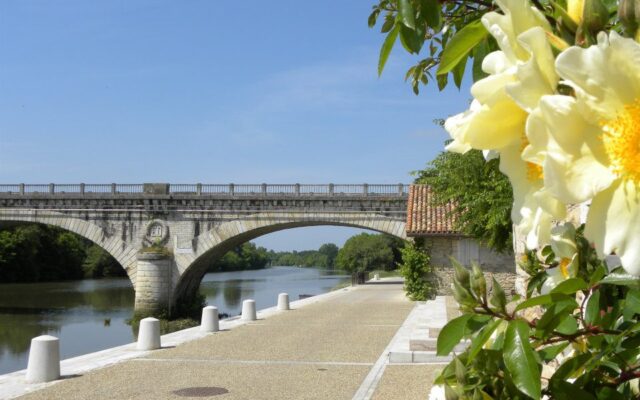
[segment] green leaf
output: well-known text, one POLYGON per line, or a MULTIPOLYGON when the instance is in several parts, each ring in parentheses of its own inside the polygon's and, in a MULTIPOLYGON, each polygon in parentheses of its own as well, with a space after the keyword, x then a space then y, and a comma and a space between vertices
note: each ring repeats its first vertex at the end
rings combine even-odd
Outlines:
POLYGON ((600 319, 600 290, 594 290, 591 294, 586 304, 585 315, 585 321, 587 325, 593 325, 597 324, 600 319))
POLYGON ((573 294, 579 291, 588 289, 588 284, 583 280, 579 278, 570 278, 558 284, 555 288, 551 290, 551 293, 573 294))
MULTIPOLYGON (((545 337, 551 334, 553 330, 557 327, 578 307, 577 303, 574 299, 570 298, 556 302, 550 305, 543 315, 538 321, 536 328, 537 333, 542 333, 542 336, 545 337)), ((571 325, 565 327, 570 330, 571 325)))
POLYGON ((530 329, 526 322, 519 320, 514 320, 509 322, 507 329, 503 354, 505 364, 514 384, 521 392, 534 399, 539 399, 541 396, 541 370, 529 341, 529 333, 530 329))
POLYGON ((415 29, 415 24, 414 11, 412 6, 410 0, 399 0, 399 13, 401 21, 407 28, 415 29))
POLYGON ((540 350, 538 350, 538 354, 544 362, 548 362, 552 360, 570 344, 568 342, 558 344, 546 347, 540 350))
POLYGON ((493 333, 503 320, 499 319, 496 319, 486 326, 477 337, 473 338, 473 339, 469 348, 469 353, 467 363, 470 364, 472 360, 476 357, 485 344, 490 338, 493 333))
POLYGON ((561 400, 597 400, 594 396, 588 392, 580 388, 579 386, 565 381, 553 380, 550 384, 550 389, 554 399, 561 400))
POLYGON ((403 25, 401 25, 400 30, 400 36, 401 42, 405 50, 411 54, 418 54, 424 42, 418 36, 414 30, 410 29, 403 25))
POLYGON ((390 31, 394 26, 396 22, 396 19, 390 14, 386 15, 386 16, 381 28, 381 33, 386 33, 390 31))
POLYGON ((421 13, 423 14, 428 26, 437 31, 440 29, 441 21, 441 8, 440 4, 438 0, 422 0, 421 5, 421 13))
POLYGON ((380 9, 378 8, 376 8, 370 15, 368 18, 368 27, 371 28, 376 25, 377 18, 380 13, 380 9))
POLYGON ((565 361, 556 371, 553 375, 551 379, 554 380, 558 380, 558 381, 573 377, 573 374, 582 369, 586 363, 590 360, 593 354, 589 353, 582 353, 570 359, 565 361))
POLYGON ((465 328, 467 321, 471 318, 471 314, 465 314, 448 322, 442 329, 437 339, 437 355, 443 356, 448 355, 461 340, 465 333, 465 328))
POLYGON ((388 34, 382 46, 379 58, 378 69, 378 75, 381 76, 390 53, 394 45, 398 35, 400 26, 399 24, 396 24, 392 30, 388 34))
POLYGON ((640 291, 636 290, 630 290, 627 294, 625 298, 625 304, 623 314, 626 319, 631 319, 636 314, 640 314, 640 291))
POLYGON ((455 67, 452 71, 452 73, 454 80, 455 85, 460 89, 465 71, 466 70, 467 58, 463 58, 455 67))
POLYGON ((640 278, 625 272, 612 272, 612 273, 603 278, 599 283, 605 284, 609 284, 614 285, 631 287, 635 289, 640 289, 640 278))
POLYGON ((476 45, 486 37, 488 33, 479 19, 466 25, 464 28, 457 32, 444 49, 441 58, 438 70, 436 75, 441 75, 449 73, 476 45))
POLYGON ((516 312, 527 308, 541 305, 545 305, 564 300, 573 300, 570 296, 560 293, 550 293, 548 294, 534 297, 523 302, 519 304, 515 309, 516 312))
POLYGON ((489 48, 487 40, 483 40, 478 44, 474 50, 473 54, 473 58, 472 73, 473 81, 475 82, 487 76, 487 75, 482 69, 482 63, 485 57, 489 52, 489 48))

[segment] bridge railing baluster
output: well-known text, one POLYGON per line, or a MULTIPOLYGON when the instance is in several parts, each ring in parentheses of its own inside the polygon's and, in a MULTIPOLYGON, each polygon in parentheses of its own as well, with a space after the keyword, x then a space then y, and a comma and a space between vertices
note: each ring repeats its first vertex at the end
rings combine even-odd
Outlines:
MULTIPOLYGON (((216 195, 236 195, 240 196, 259 195, 280 195, 313 196, 321 195, 330 196, 406 196, 410 185, 402 184, 294 184, 199 184, 166 184, 169 194, 216 195)), ((103 195, 110 194, 140 194, 145 193, 145 184, 57 184, 52 183, 48 184, 0 184, 0 194, 29 194, 34 193, 54 195, 61 194, 99 194, 103 195)))
POLYGON ((23 194, 24 192, 24 184, 2 184, 4 185, 0 185, 0 193, 7 194, 23 194))

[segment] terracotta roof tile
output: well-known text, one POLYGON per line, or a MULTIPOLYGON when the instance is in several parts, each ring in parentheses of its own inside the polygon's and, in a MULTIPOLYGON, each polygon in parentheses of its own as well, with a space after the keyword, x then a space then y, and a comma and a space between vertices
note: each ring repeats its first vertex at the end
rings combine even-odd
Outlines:
POLYGON ((454 229, 455 216, 453 214, 455 207, 452 202, 442 206, 435 205, 434 194, 428 185, 410 185, 409 191, 406 228, 407 236, 440 235, 458 235, 461 233, 454 229))

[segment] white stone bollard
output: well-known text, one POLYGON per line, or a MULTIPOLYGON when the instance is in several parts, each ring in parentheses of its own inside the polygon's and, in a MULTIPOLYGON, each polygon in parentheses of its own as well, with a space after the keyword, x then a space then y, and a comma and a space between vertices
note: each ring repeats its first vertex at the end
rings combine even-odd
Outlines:
POLYGON ((144 319, 140 320, 138 335, 137 348, 139 350, 152 350, 161 348, 160 329, 160 323, 158 319, 149 317, 144 319))
POLYGON ((374 275, 374 281, 379 281, 380 279, 380 278, 378 273, 377 273, 375 274, 374 275))
POLYGON ((255 300, 244 300, 243 302, 242 313, 242 320, 245 320, 252 321, 257 319, 256 310, 255 300))
POLYGON ((278 310, 290 310, 289 297, 287 293, 280 293, 278 297, 278 301, 277 306, 278 310))
POLYGON ((26 380, 31 383, 40 383, 52 381, 60 378, 60 362, 59 339, 53 336, 43 335, 32 339, 28 359, 28 364, 26 376, 26 380))
POLYGON ((205 332, 215 332, 219 331, 219 318, 218 311, 217 307, 211 306, 207 306, 203 308, 202 313, 201 326, 201 330, 205 332))

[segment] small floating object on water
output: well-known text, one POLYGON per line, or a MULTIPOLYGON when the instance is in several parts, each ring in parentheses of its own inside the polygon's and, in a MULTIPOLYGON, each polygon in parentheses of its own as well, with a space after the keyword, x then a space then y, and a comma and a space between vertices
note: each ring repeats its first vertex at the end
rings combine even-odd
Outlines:
POLYGON ((111 322, 111 318, 105 318, 103 322, 103 324, 105 327, 110 326, 111 322))

